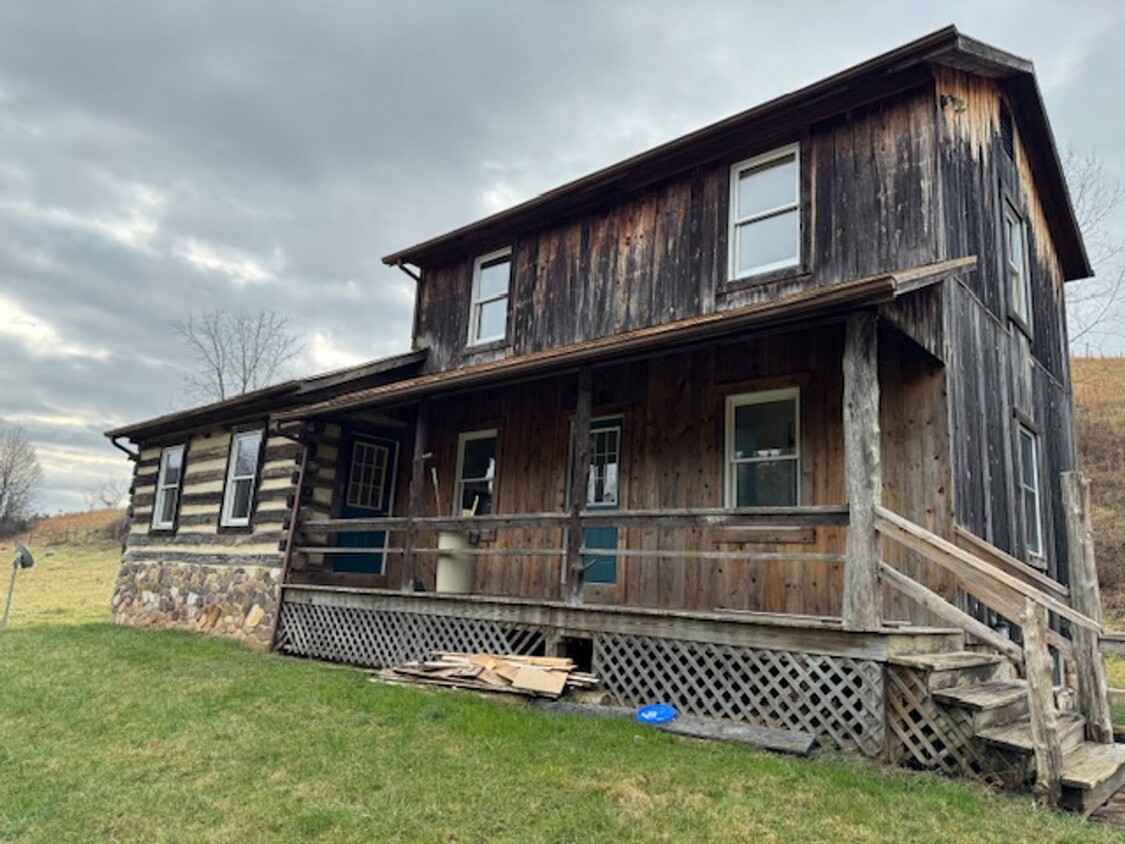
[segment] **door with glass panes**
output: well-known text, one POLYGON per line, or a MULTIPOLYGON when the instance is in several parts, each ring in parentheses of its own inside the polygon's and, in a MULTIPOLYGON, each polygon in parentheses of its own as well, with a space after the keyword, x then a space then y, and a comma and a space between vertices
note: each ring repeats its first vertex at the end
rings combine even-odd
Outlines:
MULTIPOLYGON (((380 517, 390 515, 397 453, 397 442, 369 436, 353 436, 345 451, 349 460, 340 517, 344 519, 380 517)), ((337 546, 341 548, 356 548, 356 552, 333 555, 333 569, 342 572, 383 575, 386 541, 385 530, 338 533, 337 546)))
MULTIPOLYGON (((585 509, 607 511, 620 509, 622 417, 594 419, 591 424, 589 458, 590 462, 585 509)), ((614 584, 617 578, 617 555, 609 549, 616 549, 618 544, 618 527, 601 526, 584 528, 583 543, 585 548, 604 549, 584 555, 584 582, 594 584, 614 584)))

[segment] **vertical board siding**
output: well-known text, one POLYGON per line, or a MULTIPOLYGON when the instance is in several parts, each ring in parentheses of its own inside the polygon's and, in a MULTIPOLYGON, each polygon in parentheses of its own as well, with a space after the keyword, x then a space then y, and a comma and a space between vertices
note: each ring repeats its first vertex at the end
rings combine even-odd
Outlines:
POLYGON ((507 344, 475 350, 466 347, 474 254, 425 270, 418 286, 418 330, 415 344, 429 347, 428 370, 443 370, 500 356, 522 354, 774 298, 797 290, 935 261, 939 229, 936 182, 937 141, 932 88, 927 86, 794 133, 786 142, 801 142, 803 266, 757 282, 728 285, 728 221, 731 165, 768 149, 747 148, 622 197, 619 202, 545 228, 521 233, 514 240, 507 344))
POLYGON ((1023 516, 1019 499, 1017 433, 1021 418, 1039 432, 1042 512, 1049 571, 1065 581, 1066 546, 1059 475, 1076 464, 1064 308, 1063 275, 1017 125, 1016 160, 1009 159, 999 141, 999 113, 1004 83, 945 68, 937 69, 938 91, 960 97, 964 109, 939 108, 941 138, 940 175, 947 257, 976 254, 979 258, 977 270, 946 286, 948 353, 954 377, 949 380, 954 474, 954 513, 957 523, 1015 555, 1025 559, 1023 516), (1024 220, 1032 295, 1030 337, 1010 318, 1001 221, 1004 201, 1010 201, 1024 220))

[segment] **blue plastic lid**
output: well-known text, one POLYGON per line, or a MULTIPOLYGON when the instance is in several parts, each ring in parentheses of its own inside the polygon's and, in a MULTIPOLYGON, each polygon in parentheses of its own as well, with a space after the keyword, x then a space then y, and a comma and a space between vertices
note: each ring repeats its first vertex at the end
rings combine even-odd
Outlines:
POLYGON ((643 706, 638 709, 635 714, 636 720, 641 723, 657 725, 666 723, 674 719, 678 716, 678 712, 673 706, 662 703, 643 706))

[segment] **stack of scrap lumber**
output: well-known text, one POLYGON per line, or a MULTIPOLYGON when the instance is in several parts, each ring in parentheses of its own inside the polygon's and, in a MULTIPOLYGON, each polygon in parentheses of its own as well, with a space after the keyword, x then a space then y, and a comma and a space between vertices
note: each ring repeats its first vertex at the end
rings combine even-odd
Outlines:
POLYGON ((513 693, 539 697, 557 698, 569 688, 585 689, 597 685, 598 678, 590 674, 577 671, 574 662, 567 658, 439 652, 430 660, 422 662, 410 662, 379 672, 385 679, 410 681, 484 691, 513 693))

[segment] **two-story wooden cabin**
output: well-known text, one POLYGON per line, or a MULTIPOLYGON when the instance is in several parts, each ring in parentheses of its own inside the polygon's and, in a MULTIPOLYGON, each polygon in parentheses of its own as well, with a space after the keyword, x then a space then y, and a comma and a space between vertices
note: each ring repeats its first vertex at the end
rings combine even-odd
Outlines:
MULTIPOLYGON (((1098 611, 1070 594, 1071 567, 1087 550, 1066 518, 1082 497, 1063 493, 1076 462, 1063 283, 1091 274, 1031 64, 947 29, 465 227, 384 258, 417 280, 413 353, 109 432, 139 446, 132 521, 113 610, 119 621, 218 630, 297 654, 376 667, 442 650, 569 654, 592 669, 624 704, 670 701, 686 711, 813 733, 823 742, 898 761, 1021 781, 1029 772, 1026 751, 978 736, 980 700, 939 691, 1024 674, 1031 689, 1009 682, 1002 705, 1032 713, 1037 761, 1048 760, 1058 726, 1045 654, 1061 654, 1058 682, 1072 675, 1098 611)), ((1105 738, 1093 686, 1082 680, 1091 737, 1105 738)))

